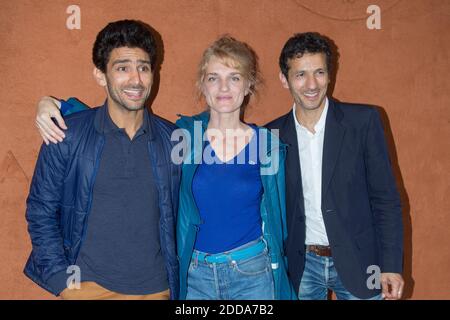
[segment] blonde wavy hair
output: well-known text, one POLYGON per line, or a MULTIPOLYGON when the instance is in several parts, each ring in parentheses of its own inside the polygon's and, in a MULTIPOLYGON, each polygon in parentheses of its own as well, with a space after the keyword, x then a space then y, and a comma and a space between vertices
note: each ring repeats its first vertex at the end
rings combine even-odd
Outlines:
POLYGON ((202 85, 208 64, 212 57, 218 58, 222 63, 228 67, 237 69, 241 73, 245 80, 249 82, 249 91, 251 96, 257 94, 258 87, 262 84, 262 79, 259 68, 257 55, 249 45, 243 42, 237 40, 229 35, 223 35, 210 45, 204 52, 197 69, 196 90, 197 90, 198 98, 202 98, 202 85))

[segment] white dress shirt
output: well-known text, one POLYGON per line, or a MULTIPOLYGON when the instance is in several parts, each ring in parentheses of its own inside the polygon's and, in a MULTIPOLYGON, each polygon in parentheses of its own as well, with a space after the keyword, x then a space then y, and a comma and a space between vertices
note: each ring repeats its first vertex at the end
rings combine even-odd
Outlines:
POLYGON ((304 202, 305 210, 306 237, 305 244, 308 245, 312 244, 319 245, 329 245, 328 239, 323 219, 321 207, 322 173, 322 161, 324 138, 326 117, 329 103, 327 97, 324 108, 319 120, 314 127, 315 133, 310 132, 306 127, 302 126, 296 117, 296 107, 294 103, 293 112, 296 128, 300 163, 304 202))

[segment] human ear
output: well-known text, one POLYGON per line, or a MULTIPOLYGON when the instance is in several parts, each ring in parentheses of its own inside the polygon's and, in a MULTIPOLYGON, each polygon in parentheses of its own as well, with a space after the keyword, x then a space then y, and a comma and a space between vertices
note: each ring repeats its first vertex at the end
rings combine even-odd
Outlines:
POLYGON ((103 73, 100 69, 96 68, 94 68, 93 73, 94 77, 96 81, 100 86, 105 87, 107 83, 106 82, 106 77, 105 73, 103 73))
POLYGON ((289 84, 287 79, 285 75, 280 71, 279 74, 279 78, 283 87, 287 89, 289 89, 289 84))

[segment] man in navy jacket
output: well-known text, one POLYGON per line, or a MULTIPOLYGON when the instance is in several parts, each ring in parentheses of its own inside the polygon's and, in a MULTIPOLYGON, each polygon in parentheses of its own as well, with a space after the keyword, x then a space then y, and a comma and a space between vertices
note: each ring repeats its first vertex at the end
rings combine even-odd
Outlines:
POLYGON ((156 43, 147 25, 134 20, 121 20, 109 24, 98 34, 93 48, 94 76, 98 84, 106 90, 107 98, 104 106, 76 113, 66 118, 65 140, 57 144, 43 145, 38 158, 27 202, 26 216, 32 244, 32 251, 24 270, 25 274, 43 288, 66 299, 177 299, 179 290, 178 263, 176 255, 175 232, 180 170, 170 159, 172 144, 170 137, 175 126, 151 114, 145 107, 152 87, 156 58, 156 43))
POLYGON ((280 77, 283 87, 289 89, 294 101, 293 110, 267 125, 270 129, 278 129, 282 141, 288 145, 286 164, 286 199, 288 232, 287 249, 289 276, 299 294, 299 299, 326 299, 328 290, 333 290, 338 299, 400 299, 403 290, 402 267, 403 246, 401 205, 391 168, 380 118, 375 108, 363 105, 341 103, 327 97, 333 58, 329 40, 316 33, 304 33, 295 35, 287 41, 280 56, 280 77))

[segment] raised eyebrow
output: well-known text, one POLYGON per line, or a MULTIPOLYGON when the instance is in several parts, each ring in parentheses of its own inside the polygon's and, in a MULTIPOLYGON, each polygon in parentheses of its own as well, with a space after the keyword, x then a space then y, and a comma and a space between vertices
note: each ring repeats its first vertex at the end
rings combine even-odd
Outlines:
MULTIPOLYGON (((120 60, 115 60, 112 65, 114 66, 115 65, 125 63, 129 63, 133 62, 129 59, 118 59, 120 60)), ((138 63, 142 63, 146 64, 151 65, 150 61, 146 60, 137 60, 138 63)))
POLYGON ((132 61, 128 59, 118 59, 120 60, 115 60, 112 65, 114 66, 115 65, 125 63, 129 63, 132 61))
POLYGON ((148 60, 138 60, 139 63, 148 64, 146 65, 151 65, 151 62, 148 60))
MULTIPOLYGON (((314 73, 323 71, 326 72, 327 72, 327 69, 325 68, 319 68, 317 69, 316 69, 313 71, 314 73)), ((293 74, 297 74, 309 72, 306 70, 298 70, 293 74)))

